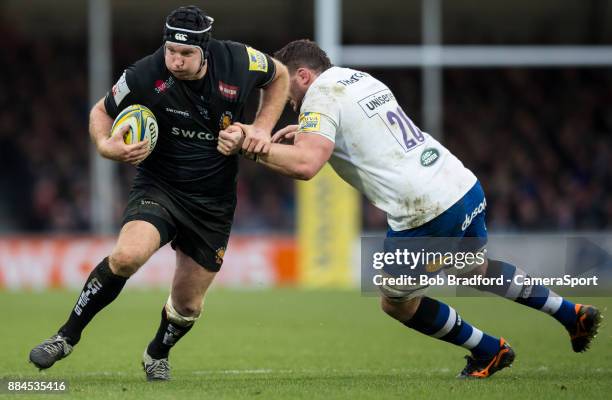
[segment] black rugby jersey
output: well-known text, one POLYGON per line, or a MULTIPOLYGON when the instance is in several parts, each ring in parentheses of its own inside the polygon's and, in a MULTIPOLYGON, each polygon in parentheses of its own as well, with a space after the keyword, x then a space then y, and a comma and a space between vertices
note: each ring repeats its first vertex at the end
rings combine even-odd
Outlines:
POLYGON ((164 46, 126 69, 105 99, 106 111, 113 119, 125 108, 133 104, 140 104, 152 109, 159 126, 159 135, 155 149, 138 167, 135 183, 150 181, 199 197, 215 197, 235 193, 238 164, 238 156, 225 156, 217 151, 218 132, 234 122, 242 120, 243 108, 252 89, 264 87, 274 79, 275 67, 270 57, 248 46, 235 42, 210 39, 207 74, 200 80, 194 81, 177 80, 166 68, 164 58, 164 46))

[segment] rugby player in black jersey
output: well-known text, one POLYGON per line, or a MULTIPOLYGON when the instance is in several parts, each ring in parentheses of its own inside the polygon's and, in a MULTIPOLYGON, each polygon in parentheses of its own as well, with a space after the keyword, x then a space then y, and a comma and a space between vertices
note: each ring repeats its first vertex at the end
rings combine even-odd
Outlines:
POLYGON ((127 68, 109 93, 93 107, 90 117, 90 133, 100 155, 111 160, 136 164, 138 169, 129 198, 118 240, 110 255, 92 271, 66 323, 51 337, 30 351, 30 361, 43 370, 68 355, 79 341, 83 330, 93 317, 116 298, 126 282, 160 247, 170 241, 176 252, 176 267, 170 295, 162 310, 159 329, 143 354, 143 365, 148 380, 167 380, 170 376, 168 357, 170 348, 190 330, 201 314, 205 292, 221 267, 232 223, 236 202, 237 155, 227 150, 239 142, 246 153, 266 153, 270 146, 270 134, 284 107, 288 94, 288 72, 282 64, 253 48, 236 42, 215 40, 211 36, 213 19, 195 6, 177 8, 167 17, 163 35, 163 45, 155 52, 127 68), (126 145, 122 138, 127 128, 110 137, 110 128, 119 111, 132 104, 141 104, 153 110, 159 125, 158 143, 150 155, 147 142, 126 145), (263 89, 258 112, 247 137, 232 122, 242 121, 243 109, 250 93, 257 88, 263 89), (217 142, 221 131, 225 141, 217 142))

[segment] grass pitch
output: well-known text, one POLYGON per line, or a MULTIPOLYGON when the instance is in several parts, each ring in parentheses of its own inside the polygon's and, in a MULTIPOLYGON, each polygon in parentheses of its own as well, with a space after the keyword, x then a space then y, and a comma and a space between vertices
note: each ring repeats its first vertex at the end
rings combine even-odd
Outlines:
MULTIPOLYGON (((308 291, 293 289, 253 291, 213 290, 207 297, 204 316, 171 353, 173 381, 147 384, 139 364, 143 350, 157 328, 160 312, 167 294, 162 292, 126 291, 89 325, 74 353, 42 374, 27 362, 29 349, 56 331, 66 318, 77 296, 76 292, 15 293, 0 292, 1 333, 0 376, 27 379, 63 379, 70 383, 69 393, 56 395, 20 395, 19 398, 144 399, 186 399, 190 398, 233 399, 433 399, 583 399, 609 398, 612 388, 612 329, 604 324, 589 353, 579 354, 572 353, 567 333, 554 319, 501 298, 445 298, 467 321, 492 334, 506 337, 518 354, 514 366, 484 381, 458 381, 454 377, 464 366, 464 350, 416 333, 385 316, 379 309, 377 300, 352 291, 308 291)), ((583 299, 603 309, 612 305, 611 298, 583 299)))

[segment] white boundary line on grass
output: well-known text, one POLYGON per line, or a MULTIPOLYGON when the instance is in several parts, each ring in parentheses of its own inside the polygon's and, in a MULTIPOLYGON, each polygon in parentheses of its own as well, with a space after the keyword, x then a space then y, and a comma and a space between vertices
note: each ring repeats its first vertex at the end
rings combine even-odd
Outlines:
MULTIPOLYGON (((427 374, 443 373, 445 374, 451 372, 451 368, 436 368, 425 370, 416 368, 386 369, 388 370, 378 369, 302 369, 298 370, 284 369, 252 369, 204 370, 186 371, 188 374, 201 376, 204 375, 256 375, 279 374, 313 374, 311 375, 358 373, 359 374, 412 374, 425 372, 427 374)), ((117 371, 92 371, 73 374, 68 373, 63 375, 71 377, 119 376, 127 376, 138 375, 143 371, 138 371, 134 370, 133 372, 117 371)), ((536 372, 540 373, 550 371, 550 367, 542 365, 537 367, 521 368, 519 370, 526 373, 536 372)), ((601 373, 612 373, 612 368, 595 368, 590 372, 601 373)))

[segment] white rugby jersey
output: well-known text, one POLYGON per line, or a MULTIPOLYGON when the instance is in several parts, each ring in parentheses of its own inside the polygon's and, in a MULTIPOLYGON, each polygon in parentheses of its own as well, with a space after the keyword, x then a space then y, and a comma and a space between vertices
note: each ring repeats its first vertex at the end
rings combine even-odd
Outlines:
POLYGON ((421 131, 406 115, 387 86, 367 73, 347 68, 332 67, 320 75, 309 88, 304 98, 299 117, 299 132, 310 132, 322 135, 335 143, 334 150, 329 162, 339 176, 363 194, 378 208, 386 212, 389 226, 396 231, 417 227, 431 220, 449 208, 464 195, 476 182, 475 175, 441 144, 428 134, 421 131))

